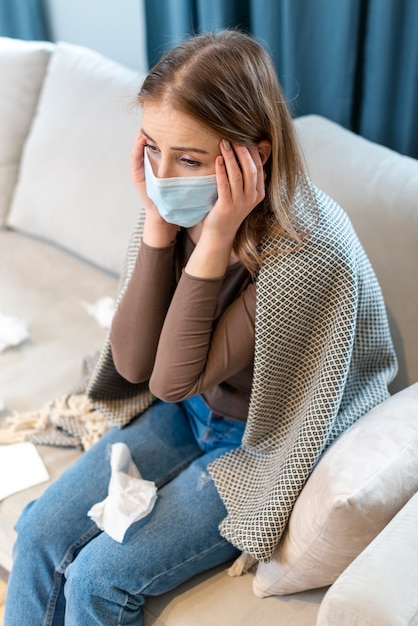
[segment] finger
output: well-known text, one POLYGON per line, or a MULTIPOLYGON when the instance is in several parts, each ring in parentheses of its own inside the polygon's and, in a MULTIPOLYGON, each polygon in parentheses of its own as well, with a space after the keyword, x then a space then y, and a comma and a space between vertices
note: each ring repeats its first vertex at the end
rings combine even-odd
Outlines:
POLYGON ((143 134, 141 129, 142 128, 138 129, 135 139, 135 143, 145 144, 147 143, 147 139, 143 134))
POLYGON ((256 194, 258 183, 258 166, 261 166, 261 161, 257 151, 253 152, 252 147, 234 145, 234 149, 239 163, 242 179, 242 184, 244 192, 248 195, 249 199, 256 194))
POLYGON ((138 133, 134 145, 131 155, 131 167, 132 177, 136 180, 144 180, 144 143, 142 139, 138 133))
POLYGON ((142 160, 144 152, 144 147, 147 142, 147 141, 146 137, 142 134, 141 130, 139 130, 135 138, 133 149, 131 155, 135 158, 141 157, 142 160))
POLYGON ((230 200, 231 198, 231 191, 228 177, 225 164, 225 160, 223 156, 216 157, 215 166, 215 171, 217 183, 218 196, 221 201, 230 200))
POLYGON ((232 186, 237 190, 242 189, 243 185, 242 177, 241 168, 237 155, 235 151, 235 145, 233 148, 228 141, 222 140, 220 144, 221 153, 224 160, 225 169, 228 177, 229 183, 232 186))
POLYGON ((257 171, 262 164, 260 155, 256 146, 247 146, 237 145, 233 145, 241 170, 247 169, 245 170, 250 173, 257 171))
POLYGON ((262 183, 262 187, 264 188, 264 168, 262 159, 257 146, 251 146, 247 149, 249 149, 250 154, 256 167, 257 173, 257 188, 259 188, 259 183, 262 183))

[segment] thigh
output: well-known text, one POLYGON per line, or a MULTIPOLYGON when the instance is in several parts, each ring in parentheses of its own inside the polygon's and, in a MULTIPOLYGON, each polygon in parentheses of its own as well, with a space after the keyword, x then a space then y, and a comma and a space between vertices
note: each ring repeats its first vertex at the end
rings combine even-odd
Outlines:
POLYGON ((112 444, 118 442, 126 443, 144 479, 156 482, 157 486, 163 485, 179 472, 201 453, 195 440, 181 405, 156 402, 149 410, 134 420, 124 429, 113 428, 107 433, 54 483, 45 492, 39 499, 27 507, 17 525, 19 533, 24 528, 30 527, 31 533, 35 533, 35 526, 40 528, 39 539, 43 536, 51 543, 58 542, 61 547, 56 546, 59 552, 76 541, 81 543, 95 534, 98 530, 87 514, 92 505, 104 499, 107 495, 110 476, 110 452, 112 444))
POLYGON ((68 569, 67 603, 71 603, 71 588, 73 583, 96 587, 94 594, 132 609, 134 605, 141 606, 144 596, 162 594, 198 574, 237 556, 238 550, 219 535, 218 526, 227 513, 224 505, 207 470, 207 464, 227 450, 219 448, 197 458, 172 481, 159 490, 157 501, 152 512, 145 518, 132 525, 128 530, 122 544, 116 542, 103 533, 87 544, 68 569), (125 598, 120 600, 120 589, 124 590, 125 598))

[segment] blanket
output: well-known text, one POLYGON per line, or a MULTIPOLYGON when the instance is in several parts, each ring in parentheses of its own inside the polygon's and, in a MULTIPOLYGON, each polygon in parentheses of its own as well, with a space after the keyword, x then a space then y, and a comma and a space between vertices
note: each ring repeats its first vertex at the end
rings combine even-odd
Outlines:
MULTIPOLYGON (((247 425, 241 446, 217 459, 210 467, 210 473, 229 513, 220 526, 222 536, 257 560, 268 561, 285 528, 295 501, 318 460, 329 445, 360 417, 388 397, 388 384, 396 374, 397 366, 381 291, 373 270, 346 214, 332 199, 313 187, 318 209, 315 215, 307 209, 307 198, 299 193, 294 207, 309 232, 299 249, 288 253, 276 253, 289 243, 267 236, 262 243, 265 260, 256 281, 256 310, 254 374, 247 425)), ((95 362, 87 360, 83 377, 77 388, 63 398, 53 401, 37 419, 39 427, 24 436, 38 443, 58 443, 60 438, 70 438, 73 444, 89 446, 111 425, 122 427, 154 401, 146 384, 132 385, 119 376, 113 364, 110 343, 108 338, 95 362)), ((141 237, 142 223, 140 219, 129 249, 119 299, 123 295, 135 261, 141 237)))

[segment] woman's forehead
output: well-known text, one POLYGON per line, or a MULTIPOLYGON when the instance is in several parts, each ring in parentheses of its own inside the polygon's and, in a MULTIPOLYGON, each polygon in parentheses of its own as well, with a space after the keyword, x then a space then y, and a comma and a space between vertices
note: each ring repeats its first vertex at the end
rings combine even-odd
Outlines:
POLYGON ((193 117, 172 107, 168 102, 150 102, 143 105, 142 125, 144 133, 148 138, 157 142, 168 142, 174 146, 179 147, 195 146, 200 149, 204 149, 205 144, 209 148, 214 144, 218 145, 221 138, 193 117))

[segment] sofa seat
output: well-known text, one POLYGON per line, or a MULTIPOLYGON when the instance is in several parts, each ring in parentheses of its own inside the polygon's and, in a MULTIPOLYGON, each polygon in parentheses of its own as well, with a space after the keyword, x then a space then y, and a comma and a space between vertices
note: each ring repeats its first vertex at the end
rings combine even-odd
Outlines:
POLYGON ((249 573, 241 577, 229 578, 224 567, 219 567, 193 579, 174 590, 161 596, 148 599, 145 608, 144 626, 229 626, 233 624, 258 626, 262 624, 280 624, 284 626, 307 626, 315 624, 321 602, 327 589, 323 588, 282 596, 274 596, 261 599, 255 597, 252 590, 253 574, 249 573))
POLYGON ((78 380, 81 370, 81 348, 84 355, 97 351, 103 343, 107 331, 88 313, 82 303, 94 304, 99 298, 107 296, 115 297, 117 288, 117 278, 70 254, 58 247, 10 230, 0 230, 0 267, 8 269, 0 271, 0 312, 20 318, 28 325, 30 339, 17 348, 0 353, 0 397, 8 408, 18 412, 37 409, 57 395, 58 390, 64 392, 78 380))

